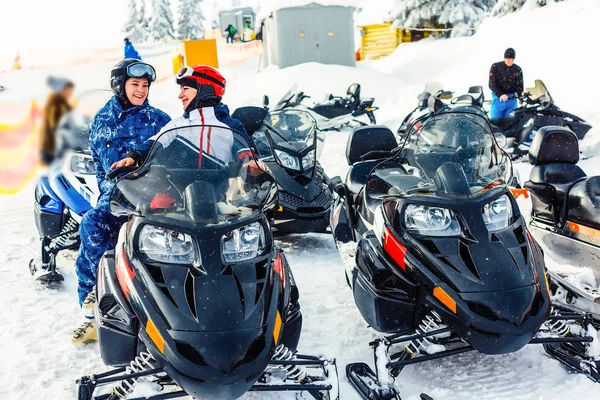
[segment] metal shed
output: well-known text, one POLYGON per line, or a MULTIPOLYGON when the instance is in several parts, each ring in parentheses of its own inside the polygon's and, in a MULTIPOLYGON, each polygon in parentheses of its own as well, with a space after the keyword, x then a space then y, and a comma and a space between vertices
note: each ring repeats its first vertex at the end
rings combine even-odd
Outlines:
POLYGON ((236 29, 239 34, 243 31, 244 23, 248 23, 250 28, 254 29, 255 23, 255 13, 252 7, 242 7, 240 8, 236 8, 225 10, 219 12, 219 16, 221 33, 223 33, 229 24, 233 25, 236 29))
POLYGON ((267 66, 272 64, 283 68, 307 62, 314 62, 352 66, 356 65, 354 37, 354 25, 353 21, 354 7, 331 5, 322 5, 315 3, 300 6, 275 9, 263 22, 263 65, 267 66))

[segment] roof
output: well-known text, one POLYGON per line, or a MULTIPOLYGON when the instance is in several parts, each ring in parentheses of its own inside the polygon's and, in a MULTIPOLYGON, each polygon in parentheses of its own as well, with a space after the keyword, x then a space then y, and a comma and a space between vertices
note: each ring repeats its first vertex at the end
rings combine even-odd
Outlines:
POLYGON ((308 5, 329 6, 337 6, 357 8, 359 4, 359 0, 284 0, 286 1, 278 0, 262 0, 259 4, 259 8, 256 13, 256 21, 258 23, 268 17, 271 13, 280 9, 308 6, 308 5))

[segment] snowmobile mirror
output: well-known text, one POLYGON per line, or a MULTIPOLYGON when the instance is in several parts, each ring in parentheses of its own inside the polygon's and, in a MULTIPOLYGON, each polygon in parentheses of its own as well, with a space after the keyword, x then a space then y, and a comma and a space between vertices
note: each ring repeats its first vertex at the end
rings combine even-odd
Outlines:
POLYGON ((329 101, 334 99, 334 98, 333 94, 329 94, 328 99, 329 101))
POLYGON ((264 95, 263 98, 263 105, 266 109, 268 107, 269 103, 269 97, 266 95, 264 95))

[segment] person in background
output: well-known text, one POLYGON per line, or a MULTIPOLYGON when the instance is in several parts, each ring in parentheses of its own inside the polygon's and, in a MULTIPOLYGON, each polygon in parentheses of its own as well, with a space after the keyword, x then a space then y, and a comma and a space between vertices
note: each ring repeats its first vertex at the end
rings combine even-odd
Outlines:
POLYGON ((492 92, 492 102, 490 112, 490 119, 498 119, 507 118, 513 110, 517 108, 517 100, 524 90, 523 81, 523 74, 521 69, 518 65, 514 64, 515 54, 515 50, 511 48, 507 48, 504 54, 504 61, 495 63, 491 67, 489 75, 489 87, 492 92))
POLYGON ((74 88, 74 83, 65 78, 60 78, 49 76, 47 82, 52 90, 44 106, 42 127, 40 137, 40 157, 43 164, 46 165, 50 164, 55 158, 56 131, 61 118, 66 114, 72 110, 72 106, 70 105, 69 101, 72 96, 74 88))
POLYGON ((128 38, 124 38, 124 57, 125 59, 130 58, 139 60, 143 60, 139 54, 135 49, 133 45, 129 40, 128 38))
POLYGON ((226 38, 227 43, 233 43, 234 41, 234 37, 237 32, 236 28, 233 25, 229 24, 225 31, 225 32, 227 35, 227 40, 226 38))
POLYGON ((115 182, 105 179, 111 165, 124 157, 149 138, 155 135, 170 121, 170 116, 158 109, 150 106, 148 102, 149 87, 156 78, 156 72, 152 66, 129 57, 117 63, 111 71, 110 85, 114 95, 98 112, 94 118, 89 139, 90 149, 97 171, 96 175, 100 192, 97 205, 83 216, 80 226, 81 243, 76 263, 76 272, 78 279, 78 299, 85 315, 85 322, 74 331, 71 341, 75 344, 91 343, 97 341, 97 332, 93 311, 96 298, 94 287, 96 283, 98 265, 103 254, 115 246, 119 230, 126 219, 113 216, 109 208, 109 197, 115 182))

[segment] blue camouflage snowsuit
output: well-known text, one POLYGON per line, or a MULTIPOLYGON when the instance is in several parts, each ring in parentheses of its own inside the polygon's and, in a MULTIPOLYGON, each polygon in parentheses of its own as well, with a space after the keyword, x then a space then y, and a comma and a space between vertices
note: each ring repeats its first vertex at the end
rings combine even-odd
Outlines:
POLYGON ((150 106, 146 100, 141 106, 137 106, 124 110, 118 100, 113 96, 107 103, 96 115, 93 122, 90 137, 90 148, 97 171, 97 177, 100 193, 96 207, 88 211, 84 216, 80 225, 81 244, 76 262, 76 272, 79 280, 78 293, 80 306, 96 283, 96 273, 101 256, 108 250, 115 246, 119 230, 125 219, 116 217, 111 214, 109 208, 109 198, 114 183, 105 179, 105 175, 110 169, 111 164, 120 160, 149 138, 158 133, 160 129, 170 121, 170 117, 160 110, 150 106))
POLYGON ((130 42, 126 42, 124 46, 124 58, 132 58, 140 60, 142 59, 138 52, 135 49, 132 43, 130 42))

